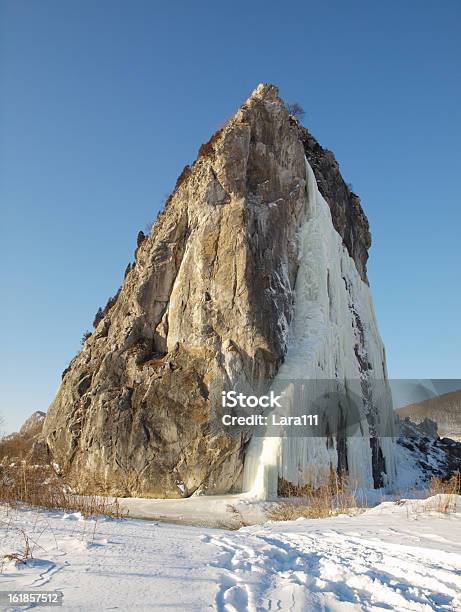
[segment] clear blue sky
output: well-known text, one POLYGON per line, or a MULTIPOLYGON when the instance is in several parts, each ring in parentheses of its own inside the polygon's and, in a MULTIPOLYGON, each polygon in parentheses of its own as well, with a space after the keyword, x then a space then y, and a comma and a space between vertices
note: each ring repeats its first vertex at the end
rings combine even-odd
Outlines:
POLYGON ((335 151, 344 175, 361 197, 373 234, 369 271, 379 325, 387 350, 390 377, 461 378, 460 281, 461 208, 460 204, 461 74, 460 2, 414 0, 381 2, 335 0, 328 2, 212 1, 3 0, 0 5, 0 74, 1 252, 2 264, 0 408, 12 430, 33 410, 48 408, 63 370, 78 349, 82 333, 90 327, 95 312, 120 285, 127 262, 132 260, 137 232, 154 218, 184 165, 193 161, 199 147, 260 81, 276 83, 286 101, 299 101, 306 109, 305 123, 323 145, 335 151))

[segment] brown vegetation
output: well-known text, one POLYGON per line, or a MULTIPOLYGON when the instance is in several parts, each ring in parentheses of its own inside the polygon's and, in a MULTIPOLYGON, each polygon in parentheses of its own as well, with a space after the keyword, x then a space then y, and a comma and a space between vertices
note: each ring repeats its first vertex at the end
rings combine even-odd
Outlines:
POLYGON ((351 488, 346 475, 339 475, 332 471, 324 479, 324 483, 316 487, 308 485, 297 487, 286 481, 279 482, 279 493, 289 498, 280 502, 266 512, 268 519, 277 521, 294 520, 298 518, 325 518, 336 514, 349 513, 357 509, 356 491, 351 488))
POLYGON ((191 174, 191 169, 189 165, 186 165, 183 169, 176 182, 174 191, 176 191, 187 179, 191 174))
POLYGON ((461 494, 461 474, 458 472, 453 474, 450 478, 444 480, 435 476, 430 480, 428 489, 430 497, 435 497, 434 502, 434 510, 441 513, 448 514, 456 511, 457 505, 457 496, 461 494))
POLYGON ((220 128, 213 134, 209 141, 205 143, 200 146, 198 154, 198 158, 205 157, 214 154, 214 144, 219 138, 223 132, 223 128, 220 128))
POLYGON ((24 439, 18 435, 19 436, 6 437, 0 441, 0 463, 5 459, 13 457, 25 456, 30 449, 30 440, 24 439))
POLYGON ((224 526, 233 530, 237 530, 243 527, 251 526, 251 523, 245 520, 240 510, 236 506, 232 504, 228 504, 226 507, 227 512, 231 513, 232 521, 231 525, 224 526))
POLYGON ((14 434, 10 436, 6 436, 0 440, 0 467, 3 462, 11 459, 20 460, 24 459, 30 452, 34 443, 34 439, 29 436, 24 436, 20 434, 14 434))
POLYGON ((30 538, 22 528, 20 532, 23 539, 23 548, 19 551, 14 552, 4 555, 2 561, 0 569, 0 573, 3 573, 3 563, 6 562, 14 561, 17 566, 26 564, 28 560, 33 558, 31 545, 30 544, 30 538))
POLYGON ((461 495, 461 473, 458 472, 453 474, 450 478, 444 480, 438 477, 434 477, 430 480, 428 489, 430 495, 444 494, 453 495, 461 495))
POLYGON ((113 500, 95 495, 77 495, 66 482, 55 473, 51 466, 27 465, 25 461, 8 465, 0 465, 0 503, 6 504, 13 507, 20 503, 24 503, 30 506, 46 509, 62 510, 70 513, 79 512, 85 517, 101 515, 122 518, 127 515, 121 510, 117 497, 113 500))

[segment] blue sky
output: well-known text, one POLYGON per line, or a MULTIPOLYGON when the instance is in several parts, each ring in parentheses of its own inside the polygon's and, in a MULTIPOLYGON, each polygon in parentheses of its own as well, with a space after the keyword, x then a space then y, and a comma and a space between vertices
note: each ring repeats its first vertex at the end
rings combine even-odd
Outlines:
POLYGON ((122 1, 3 0, 0 6, 0 167, 2 287, 1 409, 9 430, 14 429, 35 409, 46 410, 58 386, 61 372, 78 349, 82 333, 90 327, 95 312, 120 285, 127 262, 132 261, 137 232, 154 218, 184 165, 194 160, 198 148, 239 105, 259 82, 276 83, 284 100, 300 102, 306 110, 304 122, 323 145, 335 151, 344 176, 361 197, 373 234, 369 272, 379 325, 387 349, 389 376, 403 378, 461 378, 460 200, 461 84, 460 1, 417 1, 374 3, 367 1, 293 2, 185 2, 122 1))

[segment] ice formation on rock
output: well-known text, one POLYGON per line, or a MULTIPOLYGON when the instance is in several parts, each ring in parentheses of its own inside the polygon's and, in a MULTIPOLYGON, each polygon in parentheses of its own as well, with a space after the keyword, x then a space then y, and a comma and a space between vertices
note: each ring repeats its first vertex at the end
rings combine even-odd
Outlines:
MULTIPOLYGON (((367 489, 388 482, 395 476, 394 442, 392 436, 393 411, 390 397, 368 398, 366 388, 375 388, 374 381, 383 381, 379 388, 387 390, 387 378, 384 348, 378 331, 369 287, 361 278, 338 233, 333 225, 329 206, 319 192, 313 171, 306 159, 306 200, 305 220, 300 229, 299 238, 299 266, 295 289, 295 312, 291 327, 291 337, 284 362, 279 369, 274 382, 297 379, 314 381, 335 380, 351 385, 361 393, 360 424, 355 435, 347 438, 345 451, 349 481, 367 489), (372 430, 376 420, 380 421, 380 430, 388 435, 378 438, 372 430), (373 474, 373 465, 383 467, 380 474, 373 474), (373 451, 379 456, 379 461, 373 460, 373 451), (379 398, 379 414, 375 407, 379 398)), ((326 438, 314 437, 252 437, 245 461, 243 489, 260 498, 277 496, 278 479, 282 478, 295 485, 316 484, 328 468, 337 469, 339 453, 338 440, 328 444, 326 438)), ((286 388, 289 402, 290 388, 286 388)))

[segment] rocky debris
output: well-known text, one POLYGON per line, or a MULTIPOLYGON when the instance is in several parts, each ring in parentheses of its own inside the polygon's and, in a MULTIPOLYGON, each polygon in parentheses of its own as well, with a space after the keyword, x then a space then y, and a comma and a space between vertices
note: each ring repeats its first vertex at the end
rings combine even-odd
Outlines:
POLYGON ((185 168, 148 236, 139 232, 134 264, 128 267, 122 287, 95 319, 95 330, 64 372, 62 383, 45 419, 44 437, 55 462, 86 491, 98 487, 99 492, 164 497, 188 496, 197 491, 221 493, 240 489, 246 436, 233 437, 212 427, 214 393, 242 384, 251 386, 275 375, 286 351, 288 330, 293 314, 293 297, 298 265, 297 231, 303 221, 306 178, 304 155, 308 155, 341 235, 362 276, 366 278, 366 251, 370 243, 368 225, 358 200, 346 187, 332 153, 322 149, 288 112, 274 85, 260 85, 221 130, 200 148, 196 162, 185 168))
POLYGON ((461 473, 461 442, 444 437, 438 437, 437 424, 433 421, 426 419, 420 423, 415 423, 407 417, 403 419, 398 418, 397 422, 399 433, 398 444, 410 450, 428 481, 434 476, 446 480, 456 473, 461 473))
POLYGON ((402 437, 420 437, 422 436, 435 439, 439 438, 437 423, 429 419, 424 419, 424 421, 417 423, 413 422, 409 417, 402 419, 398 418, 398 429, 402 437))

